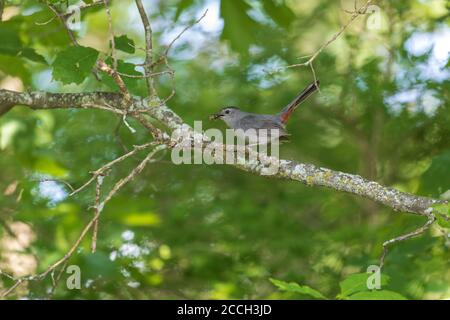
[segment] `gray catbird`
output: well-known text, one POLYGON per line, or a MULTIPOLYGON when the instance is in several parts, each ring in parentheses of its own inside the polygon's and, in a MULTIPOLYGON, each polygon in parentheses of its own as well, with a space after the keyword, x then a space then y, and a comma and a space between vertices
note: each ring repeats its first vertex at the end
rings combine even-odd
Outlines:
MULTIPOLYGON (((291 102, 277 114, 256 114, 243 111, 236 107, 230 106, 222 108, 218 113, 210 116, 210 120, 221 119, 227 124, 227 126, 233 129, 242 129, 244 132, 250 129, 254 129, 259 132, 261 128, 270 131, 270 129, 277 129, 278 133, 277 137, 281 140, 286 139, 289 135, 287 132, 285 127, 288 120, 293 112, 301 102, 302 102, 317 90, 319 86, 319 81, 315 81, 309 85, 295 97, 295 99, 291 102)), ((271 137, 270 140, 276 137, 271 137)))

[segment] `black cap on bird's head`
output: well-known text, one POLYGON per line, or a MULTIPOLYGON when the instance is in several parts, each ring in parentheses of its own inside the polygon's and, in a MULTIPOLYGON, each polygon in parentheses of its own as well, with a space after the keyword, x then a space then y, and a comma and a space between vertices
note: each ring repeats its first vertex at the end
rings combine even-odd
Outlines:
POLYGON ((218 112, 214 114, 209 117, 210 120, 215 120, 231 115, 235 112, 239 110, 239 108, 232 106, 228 106, 224 107, 218 112))

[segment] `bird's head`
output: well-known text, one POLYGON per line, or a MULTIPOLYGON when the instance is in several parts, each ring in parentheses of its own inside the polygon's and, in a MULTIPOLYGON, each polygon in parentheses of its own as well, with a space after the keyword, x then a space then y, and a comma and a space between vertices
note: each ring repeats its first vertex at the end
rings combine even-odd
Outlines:
POLYGON ((233 119, 236 117, 238 117, 241 112, 239 108, 231 106, 226 106, 228 107, 223 107, 220 111, 214 114, 209 117, 210 120, 214 120, 221 119, 226 122, 229 120, 233 119))

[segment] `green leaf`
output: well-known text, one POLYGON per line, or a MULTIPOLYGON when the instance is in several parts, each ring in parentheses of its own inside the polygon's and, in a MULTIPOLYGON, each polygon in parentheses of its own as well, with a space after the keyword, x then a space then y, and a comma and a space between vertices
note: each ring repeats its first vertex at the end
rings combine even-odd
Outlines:
POLYGON ((0 55, 0 70, 12 76, 16 76, 20 78, 25 84, 29 84, 31 81, 31 74, 29 68, 26 67, 24 60, 18 57, 9 55, 0 55))
POLYGON ((178 19, 182 12, 183 11, 189 7, 193 5, 194 1, 195 0, 182 0, 178 3, 177 8, 177 10, 175 16, 175 20, 179 20, 178 19))
MULTIPOLYGON (((367 284, 368 277, 374 274, 368 273, 359 273, 357 274, 353 274, 348 276, 347 278, 340 282, 340 286, 341 290, 340 296, 344 297, 349 296, 357 292, 364 291, 368 291, 367 284)), ((386 285, 389 281, 389 277, 386 275, 381 275, 381 285, 386 285)))
POLYGON ((262 2, 265 11, 268 16, 274 20, 276 24, 284 28, 289 27, 295 19, 295 15, 293 11, 284 3, 279 3, 272 0, 266 0, 262 2))
POLYGON ((38 172, 50 175, 53 177, 62 178, 66 177, 68 174, 68 170, 63 167, 59 164, 58 164, 56 160, 49 158, 44 157, 42 158, 38 158, 35 162, 32 169, 38 172))
POLYGON ((25 57, 26 58, 32 61, 42 63, 47 64, 47 63, 44 57, 36 52, 33 48, 24 48, 19 52, 19 56, 25 57))
POLYGON ((97 251, 96 253, 88 254, 80 257, 81 259, 81 268, 84 277, 89 278, 98 278, 96 277, 113 278, 119 274, 118 267, 114 262, 110 260, 107 254, 103 252, 97 251))
POLYGON ((392 291, 386 290, 376 290, 372 291, 369 291, 359 292, 348 297, 352 300, 407 300, 405 297, 398 293, 392 291))
MULTIPOLYGON (((45 7, 41 7, 38 11, 26 16, 21 16, 22 23, 20 31, 35 44, 39 45, 39 47, 52 48, 50 49, 65 48, 70 45, 70 38, 68 37, 66 32, 60 32, 61 24, 59 19, 55 19, 52 11, 45 7), (44 24, 37 25, 37 23, 42 23, 45 22, 44 24)), ((33 6, 35 10, 38 8, 33 6)))
POLYGON ((14 26, 7 22, 0 25, 0 53, 5 54, 11 55, 15 55, 21 50, 22 44, 19 36, 17 32, 14 28, 14 26))
POLYGON ((224 20, 224 26, 221 37, 224 39, 229 40, 232 49, 241 53, 242 54, 247 54, 250 44, 254 42, 255 34, 259 28, 258 23, 251 19, 246 12, 251 9, 247 3, 241 0, 236 0, 232 1, 221 1, 221 5, 220 12, 221 16, 224 20))
POLYGON ((316 290, 308 286, 304 285, 303 286, 293 282, 288 283, 283 281, 270 278, 269 280, 280 290, 289 292, 302 294, 310 296, 316 299, 327 299, 323 294, 316 290))
POLYGON ((132 54, 135 53, 135 45, 134 40, 133 40, 129 38, 125 35, 120 35, 122 36, 114 37, 115 47, 115 48, 124 52, 132 54))
POLYGON ((52 75, 54 79, 60 81, 65 84, 75 83, 78 84, 82 83, 90 74, 93 67, 97 59, 99 52, 93 48, 80 46, 72 46, 63 51, 60 52, 53 63, 53 71, 52 75))
POLYGON ((426 172, 422 175, 421 180, 420 191, 424 194, 434 196, 438 196, 443 193, 450 189, 450 179, 446 178, 450 176, 450 150, 447 151, 439 155, 432 159, 431 165, 426 172))
POLYGON ((432 206, 434 210, 437 214, 435 215, 437 220, 437 223, 441 226, 445 228, 450 228, 450 221, 444 218, 445 217, 446 217, 450 218, 450 204, 436 204, 432 206))
POLYGON ((18 28, 17 23, 9 21, 0 25, 0 54, 23 57, 35 62, 46 63, 44 57, 36 53, 35 49, 24 47, 19 35, 17 28, 18 28))

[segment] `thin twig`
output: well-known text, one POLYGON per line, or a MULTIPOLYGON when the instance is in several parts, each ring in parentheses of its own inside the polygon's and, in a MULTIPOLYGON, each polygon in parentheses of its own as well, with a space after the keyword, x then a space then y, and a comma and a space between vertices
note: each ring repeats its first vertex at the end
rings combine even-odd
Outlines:
POLYGON ((79 45, 72 30, 68 27, 66 19, 62 13, 60 13, 58 9, 53 5, 49 3, 47 3, 47 5, 54 14, 58 17, 67 33, 70 39, 74 46, 79 46, 79 45))
MULTIPOLYGON (((124 77, 131 78, 136 78, 140 79, 147 78, 147 75, 132 75, 120 72, 116 72, 120 75, 124 77)), ((173 71, 169 70, 164 70, 164 71, 152 73, 149 76, 153 77, 162 75, 167 74, 173 74, 173 71)))
POLYGON ((167 55, 166 54, 164 60, 167 70, 168 68, 170 78, 172 83, 172 88, 171 92, 168 97, 166 97, 163 101, 164 105, 165 104, 176 94, 175 77, 175 72, 170 65, 168 59, 167 55))
POLYGON ((102 110, 106 110, 120 115, 122 116, 127 113, 127 111, 119 109, 105 103, 104 105, 86 103, 84 104, 79 105, 84 108, 93 108, 102 110))
POLYGON ((108 194, 105 198, 100 204, 100 209, 102 209, 105 204, 114 196, 116 192, 120 189, 127 183, 135 178, 145 167, 152 159, 155 154, 167 148, 167 146, 163 144, 156 147, 153 151, 149 153, 145 159, 136 167, 134 168, 130 174, 126 177, 120 180, 116 183, 108 194))
POLYGON ((52 273, 52 277, 53 283, 51 288, 47 296, 48 300, 52 298, 58 284, 62 276, 62 275, 66 269, 68 263, 68 259, 61 267, 56 278, 54 278, 53 273, 57 270, 55 269, 52 273))
POLYGON ((111 55, 113 63, 113 69, 117 74, 117 60, 116 56, 115 39, 112 18, 109 6, 108 0, 103 0, 103 1, 108 19, 108 24, 109 32, 111 39, 111 55))
POLYGON ((306 66, 310 65, 316 59, 319 54, 339 37, 353 22, 354 20, 362 14, 365 13, 369 5, 371 4, 372 0, 368 0, 365 5, 362 6, 359 10, 355 10, 347 23, 341 27, 339 31, 336 33, 315 52, 306 62, 297 64, 293 64, 285 67, 283 68, 290 68, 306 66))
POLYGON ((43 26, 48 24, 52 22, 56 17, 57 16, 54 16, 52 17, 48 20, 44 22, 35 22, 35 24, 39 26, 43 26))
POLYGON ((156 96, 156 92, 153 79, 151 75, 153 70, 152 64, 153 60, 153 42, 152 38, 153 34, 149 19, 148 18, 144 8, 142 4, 141 0, 135 0, 136 5, 138 9, 144 27, 145 35, 146 51, 145 49, 146 55, 144 69, 146 77, 146 82, 148 91, 150 96, 152 97, 156 96))
POLYGON ((100 70, 106 73, 111 76, 117 85, 118 85, 119 89, 124 96, 125 102, 125 107, 128 108, 128 107, 131 103, 132 99, 130 94, 127 88, 120 75, 112 68, 108 65, 102 60, 99 59, 97 62, 97 65, 100 70))
POLYGON ((57 182, 62 183, 68 187, 72 192, 75 190, 73 186, 68 182, 64 180, 60 179, 52 178, 42 178, 38 179, 32 179, 32 181, 41 182, 57 182))
MULTIPOLYGON (((103 183, 104 176, 100 174, 97 177, 96 189, 95 194, 95 215, 99 216, 100 196, 101 191, 101 187, 103 183)), ((99 218, 97 218, 94 223, 93 233, 92 238, 92 242, 91 247, 92 253, 96 253, 97 242, 98 226, 99 218)))
POLYGON ((141 145, 135 145, 131 151, 111 161, 105 165, 98 169, 92 172, 93 176, 85 183, 80 187, 75 190, 71 193, 70 192, 69 196, 72 196, 78 193, 84 189, 88 186, 95 180, 96 180, 98 176, 103 174, 108 170, 112 168, 115 165, 121 162, 131 156, 142 150, 146 149, 156 144, 156 142, 151 142, 141 145))
POLYGON ((184 28, 169 44, 166 49, 164 55, 167 56, 174 43, 189 29, 200 22, 206 15, 208 11, 208 9, 206 9, 202 15, 202 16, 192 23, 184 28))
POLYGON ((392 245, 394 243, 402 241, 418 236, 424 232, 433 224, 436 219, 434 215, 429 213, 427 222, 424 225, 417 229, 413 231, 386 241, 383 244, 383 252, 380 259, 380 269, 384 266, 385 260, 388 250, 388 246, 392 245))
POLYGON ((0 271, 0 273, 15 281, 14 285, 0 293, 0 298, 4 298, 16 289, 21 284, 28 281, 35 281, 44 279, 58 267, 61 265, 66 263, 71 257, 79 246, 86 235, 93 226, 100 216, 106 203, 126 184, 135 178, 145 167, 149 163, 150 163, 154 155, 158 152, 168 147, 165 145, 159 145, 147 155, 147 157, 142 161, 131 171, 129 175, 117 182, 104 200, 99 205, 97 208, 96 213, 86 226, 85 226, 80 235, 66 254, 61 258, 47 268, 46 270, 39 274, 25 277, 15 278, 0 271))

